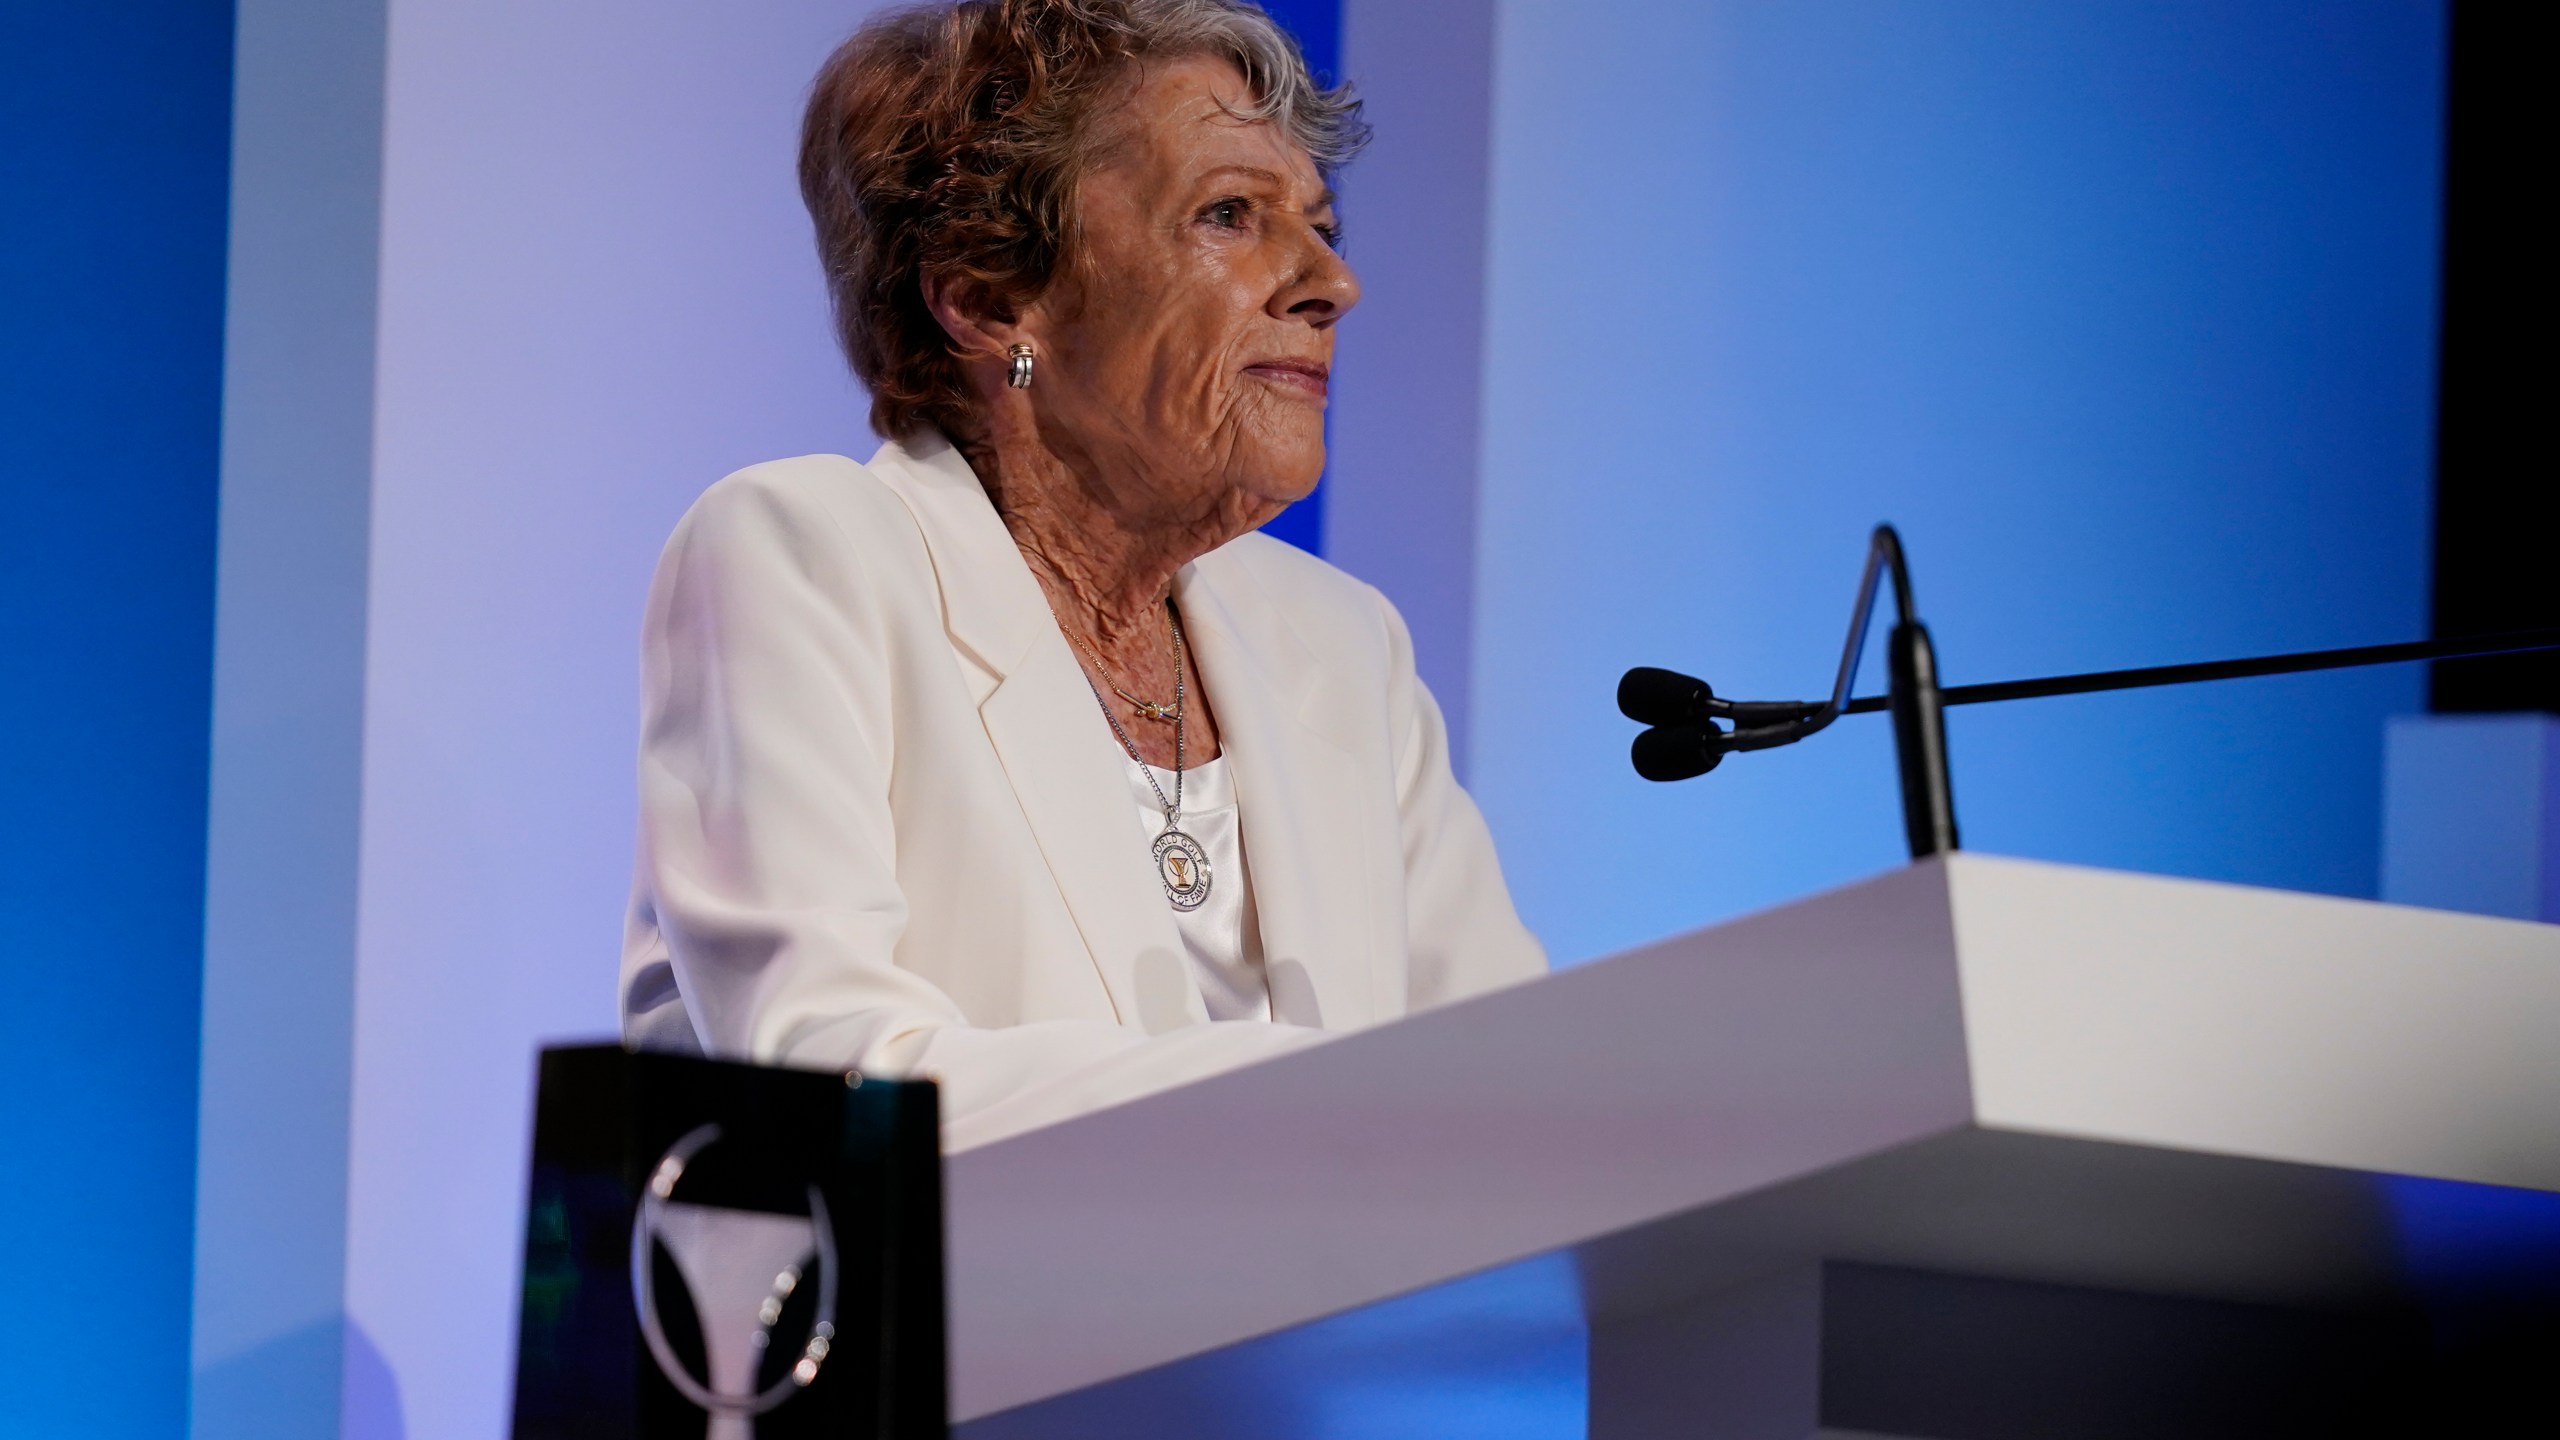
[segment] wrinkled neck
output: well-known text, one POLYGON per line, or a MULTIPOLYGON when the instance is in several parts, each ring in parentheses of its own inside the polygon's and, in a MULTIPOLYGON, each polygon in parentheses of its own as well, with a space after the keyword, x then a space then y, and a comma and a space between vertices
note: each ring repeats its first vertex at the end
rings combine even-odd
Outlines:
POLYGON ((1060 455, 1043 445, 1000 441, 964 443, 962 449, 1061 619, 1109 650, 1125 643, 1164 644, 1164 605, 1181 568, 1244 530, 1214 505, 1194 514, 1154 501, 1143 487, 1115 485, 1098 464, 1060 455))

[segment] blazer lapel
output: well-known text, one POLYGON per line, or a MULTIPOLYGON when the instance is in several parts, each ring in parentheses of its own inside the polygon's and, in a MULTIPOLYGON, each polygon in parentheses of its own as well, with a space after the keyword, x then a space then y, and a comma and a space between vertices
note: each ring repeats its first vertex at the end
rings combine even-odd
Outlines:
POLYGON ((1114 738, 1038 585, 963 457, 938 435, 885 447, 872 466, 901 496, 919 521, 942 595, 946 629, 955 645, 978 667, 979 714, 1045 861, 1123 1023, 1155 1033, 1206 1020, 1205 1006, 1182 958, 1179 936, 1132 817, 1132 802, 1114 738))
POLYGON ((1354 752, 1318 726, 1325 709, 1323 669, 1247 574, 1214 554, 1184 569, 1175 587, 1188 636, 1216 711, 1222 749, 1237 790, 1241 826, 1277 1019, 1335 1030, 1356 1029, 1394 1012, 1373 989, 1385 968, 1371 951, 1383 917, 1376 912, 1379 866, 1401 875, 1399 856, 1380 853, 1359 799, 1365 790, 1354 752))

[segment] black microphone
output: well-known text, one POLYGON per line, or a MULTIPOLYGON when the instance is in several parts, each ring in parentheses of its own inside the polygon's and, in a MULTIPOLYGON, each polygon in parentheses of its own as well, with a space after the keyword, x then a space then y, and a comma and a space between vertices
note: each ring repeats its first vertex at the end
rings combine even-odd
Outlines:
POLYGON ((1693 778, 1715 769, 1725 755, 1725 732, 1711 723, 1701 726, 1660 724, 1639 733, 1631 743, 1631 763, 1642 778, 1652 781, 1669 782, 1693 778))
POLYGON ((1792 723, 1811 717, 1819 707, 1797 702, 1734 702, 1716 697, 1705 681, 1659 667, 1639 666, 1624 672, 1617 690, 1618 705, 1623 715, 1640 723, 1660 727, 1706 727, 1714 719, 1725 719, 1748 728, 1792 723))
POLYGON ((1642 666, 1625 671, 1617 690, 1617 705, 1626 718, 1651 726, 1697 726, 1705 722, 1715 698, 1707 682, 1662 668, 1642 666))
MULTIPOLYGON (((1640 733, 1631 744, 1631 762, 1643 779, 1668 782, 1693 778, 1713 770, 1727 753, 1780 747, 1801 738, 1803 727, 1792 719, 1779 723, 1727 730, 1710 718, 1694 724, 1658 724, 1640 733)), ((1762 708, 1794 708, 1791 702, 1780 702, 1762 708)))

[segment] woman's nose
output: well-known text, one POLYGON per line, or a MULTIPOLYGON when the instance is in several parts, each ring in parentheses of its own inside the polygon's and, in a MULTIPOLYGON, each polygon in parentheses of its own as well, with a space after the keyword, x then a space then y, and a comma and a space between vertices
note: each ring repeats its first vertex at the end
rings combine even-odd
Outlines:
POLYGON ((1322 327, 1339 319, 1358 303, 1362 289, 1348 262, 1311 225, 1303 230, 1301 258, 1289 280, 1273 295, 1269 310, 1275 318, 1294 319, 1322 327))

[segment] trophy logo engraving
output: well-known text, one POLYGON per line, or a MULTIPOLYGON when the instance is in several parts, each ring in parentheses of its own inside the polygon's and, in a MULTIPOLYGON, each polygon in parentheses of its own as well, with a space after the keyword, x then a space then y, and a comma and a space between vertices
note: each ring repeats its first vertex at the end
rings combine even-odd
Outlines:
POLYGON ((752 1440, 755 1419, 786 1402, 817 1379, 834 1340, 839 1263, 828 1208, 818 1185, 807 1186, 809 1213, 803 1216, 689 1203, 673 1198, 677 1185, 694 1158, 721 1138, 720 1126, 707 1123, 685 1134, 660 1158, 643 1190, 632 1225, 631 1284, 640 1327, 655 1364, 677 1391, 707 1414, 706 1440, 752 1440), (704 1346, 706 1375, 694 1375, 668 1338, 659 1309, 655 1272, 656 1252, 663 1246, 691 1295, 704 1346), (787 1304, 807 1280, 814 1261, 817 1291, 814 1316, 796 1361, 782 1377, 758 1390, 757 1383, 787 1304))

